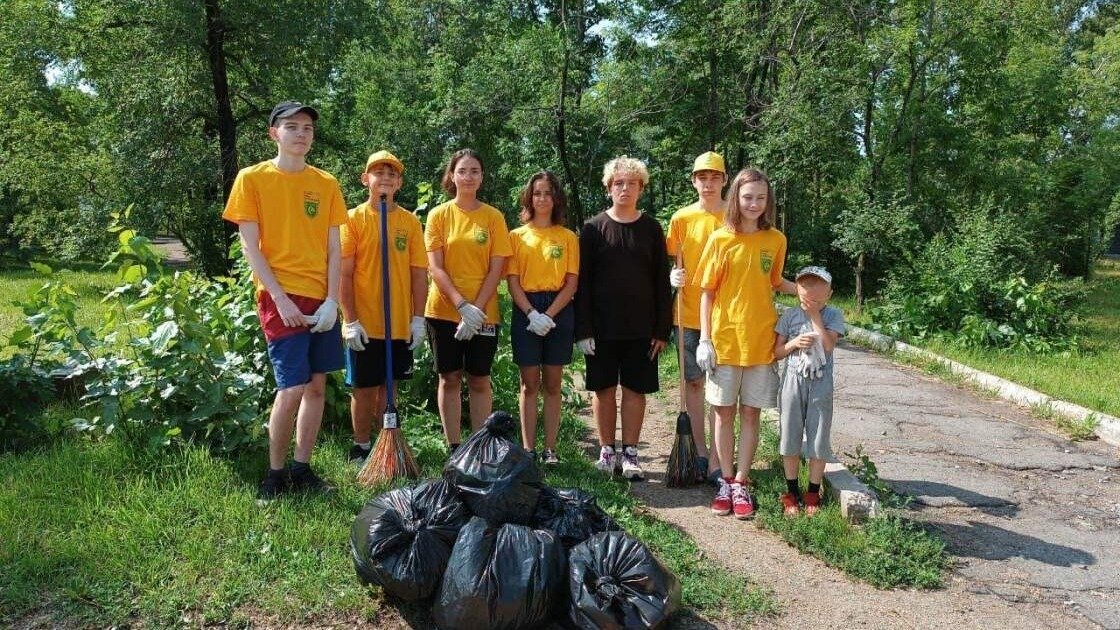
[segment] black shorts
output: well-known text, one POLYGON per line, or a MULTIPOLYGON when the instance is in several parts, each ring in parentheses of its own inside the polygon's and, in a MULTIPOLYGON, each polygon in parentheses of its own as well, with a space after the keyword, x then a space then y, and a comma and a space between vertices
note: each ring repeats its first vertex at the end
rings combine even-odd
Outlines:
MULTIPOLYGON (((357 388, 377 387, 384 385, 386 381, 385 348, 384 340, 371 338, 366 344, 365 351, 346 350, 346 385, 357 388)), ((408 342, 400 340, 392 340, 393 378, 397 380, 407 380, 411 378, 413 369, 413 353, 408 348, 408 342)))
POLYGON ((471 376, 489 376, 497 349, 498 335, 497 325, 492 325, 491 334, 477 334, 468 341, 455 340, 454 335, 458 322, 432 318, 426 318, 429 331, 429 339, 435 359, 435 367, 438 374, 444 374, 464 370, 471 376))
POLYGON ((659 388, 657 357, 649 358, 650 338, 642 339, 612 340, 596 340, 595 354, 585 357, 586 374, 585 388, 589 391, 598 391, 619 385, 638 393, 645 394, 657 392, 659 388))

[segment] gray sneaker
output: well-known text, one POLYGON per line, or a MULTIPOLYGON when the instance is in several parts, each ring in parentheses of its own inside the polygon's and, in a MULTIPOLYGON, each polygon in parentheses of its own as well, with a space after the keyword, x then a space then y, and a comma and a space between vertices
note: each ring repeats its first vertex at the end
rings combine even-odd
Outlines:
POLYGON ((559 460, 554 449, 545 449, 543 453, 542 461, 544 465, 549 465, 549 466, 558 464, 559 460))
POLYGON ((622 464, 622 476, 630 480, 635 481, 643 479, 643 472, 638 461, 638 452, 635 446, 628 446, 623 449, 621 456, 622 464))
POLYGON ((608 474, 614 474, 619 457, 615 450, 612 446, 602 446, 599 458, 595 465, 598 470, 608 474))

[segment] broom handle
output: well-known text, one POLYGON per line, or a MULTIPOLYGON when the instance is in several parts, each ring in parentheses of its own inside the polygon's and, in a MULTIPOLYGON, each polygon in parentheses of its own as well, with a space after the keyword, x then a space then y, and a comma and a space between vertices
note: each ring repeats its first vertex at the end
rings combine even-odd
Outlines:
POLYGON ((395 401, 393 375, 393 367, 390 286, 388 231, 388 217, 387 198, 385 194, 381 194, 379 208, 380 212, 382 279, 382 289, 384 320, 385 361, 387 397, 386 415, 395 412, 395 401))
MULTIPOLYGON (((685 392, 684 355, 684 346, 682 316, 681 310, 683 301, 682 299, 683 287, 677 290, 676 301, 677 312, 678 366, 680 384, 679 385, 679 393, 680 409, 685 411, 685 392)), ((678 268, 683 267, 682 253, 679 250, 675 259, 675 264, 678 268)))

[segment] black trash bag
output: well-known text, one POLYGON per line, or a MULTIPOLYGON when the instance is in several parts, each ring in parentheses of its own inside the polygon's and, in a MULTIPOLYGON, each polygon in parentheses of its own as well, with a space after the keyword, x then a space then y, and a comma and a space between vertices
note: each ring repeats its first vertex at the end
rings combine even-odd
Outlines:
POLYGON ((466 506, 461 500, 455 488, 443 480, 430 480, 411 486, 389 491, 367 502, 357 516, 351 528, 350 550, 358 576, 363 582, 380 585, 387 595, 407 601, 423 600, 433 595, 439 587, 459 530, 472 518, 466 506))
POLYGON ((583 542, 594 534, 609 531, 617 531, 621 529, 605 511, 599 508, 593 495, 577 488, 562 488, 554 489, 545 487, 542 491, 534 515, 533 527, 550 530, 559 537, 565 548, 569 549, 583 542))
POLYGON ((570 601, 569 618, 577 627, 589 630, 604 629, 666 628, 670 619, 680 606, 681 590, 677 578, 663 566, 653 553, 640 542, 622 532, 607 532, 595 535, 571 550, 569 557, 569 589, 570 601))
POLYGON ((451 457, 444 469, 444 478, 459 490, 460 496, 474 514, 496 523, 514 523, 526 525, 532 522, 533 513, 543 484, 539 470, 533 457, 521 446, 510 439, 516 430, 516 423, 509 414, 497 410, 488 417, 484 428, 467 439, 451 457))
POLYGON ((438 626, 447 630, 470 629, 514 629, 541 626, 553 618, 566 594, 567 566, 564 549, 555 535, 550 532, 515 524, 500 525, 475 517, 461 529, 450 558, 433 610, 433 617, 438 626))

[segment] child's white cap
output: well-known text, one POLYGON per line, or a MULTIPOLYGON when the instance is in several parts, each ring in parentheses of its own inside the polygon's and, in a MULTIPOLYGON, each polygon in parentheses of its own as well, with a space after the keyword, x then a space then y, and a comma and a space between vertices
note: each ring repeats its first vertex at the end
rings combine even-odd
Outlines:
POLYGON ((830 285, 832 281, 832 276, 825 268, 818 266, 806 266, 797 272, 795 280, 799 280, 803 277, 812 275, 820 278, 830 285))

